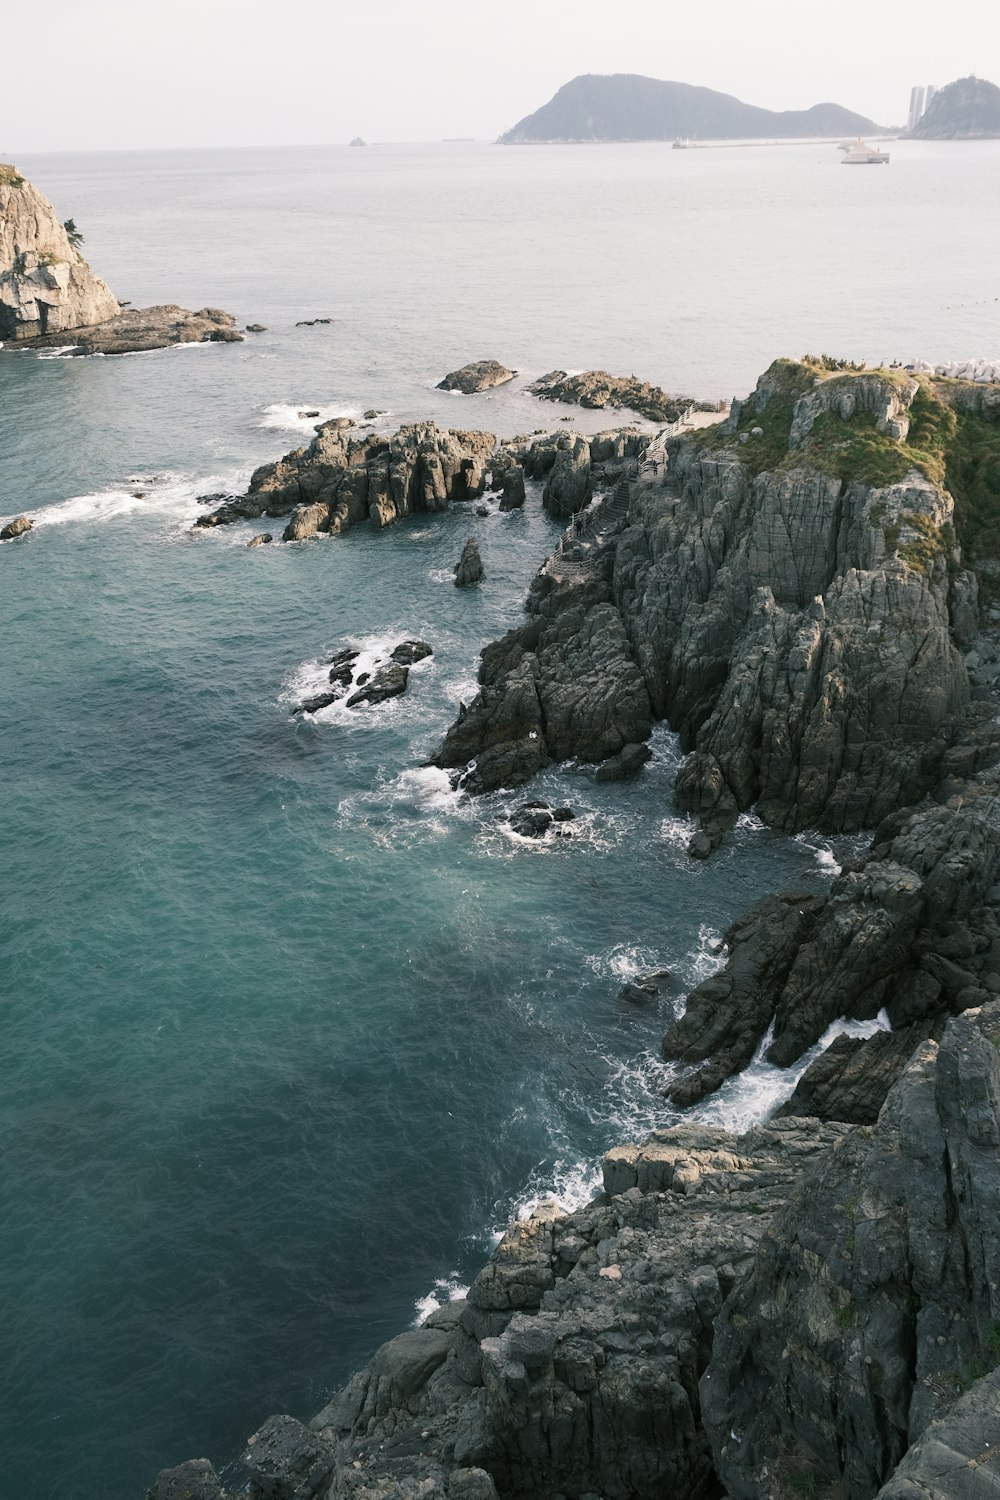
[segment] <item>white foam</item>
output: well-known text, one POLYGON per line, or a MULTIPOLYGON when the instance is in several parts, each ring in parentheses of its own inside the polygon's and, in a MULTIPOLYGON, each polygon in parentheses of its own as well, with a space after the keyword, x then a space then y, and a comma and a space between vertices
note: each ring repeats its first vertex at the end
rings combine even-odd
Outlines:
POLYGON ((417 1299, 415 1305, 416 1315, 413 1326, 419 1327, 434 1313, 447 1303, 463 1299, 468 1293, 470 1287, 460 1282, 456 1273, 446 1278, 438 1278, 434 1283, 432 1289, 425 1297, 417 1299))
POLYGON ((808 833, 800 833, 795 836, 795 842, 814 854, 817 863, 820 869, 832 879, 837 877, 842 872, 842 867, 828 842, 817 835, 808 833))
POLYGON ((534 1211, 543 1204, 555 1201, 563 1213, 570 1213, 590 1202, 602 1186, 602 1174, 600 1166, 591 1161, 565 1158, 554 1160, 551 1169, 543 1172, 539 1167, 532 1173, 521 1196, 515 1202, 511 1217, 521 1221, 528 1219, 534 1211))
POLYGON ((316 426, 333 418, 344 417, 356 419, 358 415, 358 408, 349 408, 339 404, 322 404, 312 401, 306 401, 295 405, 288 403, 274 403, 264 408, 258 426, 264 428, 306 434, 312 438, 316 426), (302 415, 306 411, 318 413, 312 416, 302 415))
POLYGON ((401 772, 390 785, 388 790, 393 801, 407 804, 421 810, 426 809, 449 812, 458 810, 465 800, 461 790, 453 789, 448 772, 436 767, 418 767, 401 772))
POLYGON ((39 353, 37 357, 41 360, 64 358, 73 352, 78 346, 74 344, 54 348, 44 353, 39 353))
POLYGON ((666 967, 656 950, 642 945, 619 943, 607 953, 587 956, 586 962, 589 968, 600 977, 612 978, 620 983, 625 983, 642 975, 657 971, 666 967))
POLYGON ((670 847, 679 851, 686 852, 688 844, 697 830, 697 826, 693 818, 676 815, 669 815, 661 820, 659 831, 659 838, 670 847))
MULTIPOLYGON (((244 484, 246 474, 230 474, 197 479, 168 474, 148 480, 140 479, 109 486, 101 491, 72 497, 30 512, 36 529, 71 524, 103 524, 121 517, 141 513, 158 518, 166 518, 189 525, 204 509, 195 499, 200 493, 238 489, 244 484)), ((8 522, 12 517, 0 517, 0 527, 8 522)))
POLYGON ((765 1060, 773 1040, 774 1025, 772 1021, 751 1062, 743 1072, 731 1079, 711 1098, 692 1112, 691 1118, 701 1123, 741 1132, 767 1119, 790 1098, 799 1080, 816 1059, 841 1035, 867 1039, 880 1031, 892 1030, 888 1016, 884 1008, 873 1021, 855 1021, 842 1017, 830 1025, 818 1042, 789 1067, 779 1068, 765 1060))

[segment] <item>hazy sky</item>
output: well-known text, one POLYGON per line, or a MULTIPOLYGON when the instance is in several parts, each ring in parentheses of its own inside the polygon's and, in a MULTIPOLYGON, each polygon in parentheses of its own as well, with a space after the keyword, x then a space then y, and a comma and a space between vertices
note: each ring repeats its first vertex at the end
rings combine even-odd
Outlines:
POLYGON ((359 133, 370 140, 427 140, 466 135, 489 140, 546 101, 562 83, 582 72, 635 72, 710 86, 770 108, 800 108, 831 99, 886 124, 904 122, 912 82, 944 83, 973 71, 1000 84, 1000 0, 626 0, 94 0, 46 0, 35 22, 22 15, 0 94, 0 161, 30 151, 134 147, 335 143, 359 133))

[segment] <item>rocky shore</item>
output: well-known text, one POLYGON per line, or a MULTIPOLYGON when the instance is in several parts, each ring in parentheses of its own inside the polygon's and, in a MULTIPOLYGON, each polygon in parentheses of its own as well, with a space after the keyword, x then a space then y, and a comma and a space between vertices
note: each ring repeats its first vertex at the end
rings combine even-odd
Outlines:
POLYGON ((123 354, 163 348, 180 343, 241 341, 232 316, 212 307, 194 313, 171 304, 138 310, 122 304, 103 281, 91 270, 80 249, 82 238, 71 219, 61 223, 52 204, 12 165, 0 163, 0 341, 26 348, 72 347, 72 354, 123 354))
MULTIPOLYGON (((708 856, 744 808, 779 828, 876 829, 871 846, 820 895, 785 894, 761 901, 726 933, 726 966, 694 989, 663 1042, 674 1109, 695 1104, 748 1064, 763 1043, 776 1066, 795 1064, 840 1017, 888 1022, 892 1030, 838 1042, 811 1064, 778 1116, 740 1136, 687 1123, 608 1153, 600 1196, 571 1215, 547 1205, 510 1229, 465 1296, 382 1347, 310 1423, 276 1415, 249 1439, 243 1459, 253 1500, 660 1500, 795 1500, 987 1500, 1000 1483, 1000 692, 997 589, 1000 404, 995 387, 778 361, 720 430, 670 440, 665 474, 630 477, 630 435, 586 441, 567 434, 504 445, 489 457, 492 476, 543 471, 551 513, 570 516, 592 502, 595 453, 620 477, 585 535, 576 532, 533 582, 524 623, 483 651, 479 695, 450 729, 436 759, 471 793, 522 783, 551 761, 640 765, 653 721, 667 717, 689 754, 677 778, 677 802, 698 817, 691 853, 708 856)), ((220 1500, 223 1489, 207 1459, 161 1472, 148 1500, 220 1500)), ((436 432, 412 444, 453 474, 485 449, 436 432)), ((325 450, 323 428, 311 449, 270 468, 286 503, 325 450)), ((570 813, 526 802, 524 815, 570 813)))
POLYGON ((587 371, 572 375, 560 370, 555 370, 539 378, 529 389, 541 399, 579 405, 589 409, 617 408, 630 410, 655 422, 671 423, 676 421, 688 410, 713 411, 711 404, 671 396, 659 388, 634 376, 616 376, 604 371, 587 371))
POLYGON ((535 434, 498 443, 490 432, 440 429, 433 423, 406 424, 391 436, 357 428, 350 418, 336 418, 319 425, 311 443, 255 470, 245 496, 210 495, 201 498, 211 508, 194 523, 199 528, 208 528, 263 516, 290 516, 282 540, 298 541, 318 535, 336 535, 366 520, 379 530, 412 513, 445 511, 452 504, 478 499, 488 491, 502 493, 500 509, 511 510, 525 503, 525 478, 546 479, 543 502, 552 515, 568 515, 590 500, 596 487, 612 486, 648 441, 634 426, 583 437, 573 433, 535 434))

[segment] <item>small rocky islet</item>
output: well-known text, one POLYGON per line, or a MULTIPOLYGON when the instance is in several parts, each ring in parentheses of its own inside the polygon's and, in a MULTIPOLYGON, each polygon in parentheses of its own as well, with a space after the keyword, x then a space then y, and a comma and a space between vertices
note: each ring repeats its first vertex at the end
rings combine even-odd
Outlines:
MULTIPOLYGON (((855 1500, 984 1500, 996 1491, 1000 1433, 1000 387, 805 359, 777 362, 714 430, 668 436, 656 471, 632 472, 649 439, 641 433, 536 435, 512 444, 420 426, 388 439, 353 439, 343 425, 255 476, 248 496, 222 506, 210 524, 310 505, 330 532, 367 516, 381 526, 414 509, 442 509, 512 472, 545 480, 544 505, 564 518, 587 513, 532 583, 524 622, 482 652, 479 695, 450 728, 435 758, 470 795, 519 785, 556 760, 640 772, 652 724, 666 717, 688 753, 676 779, 676 801, 696 819, 690 853, 709 858, 745 809, 779 829, 875 830, 871 845, 821 895, 781 894, 760 901, 725 933, 725 967, 694 989, 664 1037, 674 1110, 708 1098, 767 1045, 770 1062, 789 1067, 840 1018, 888 1018, 892 1030, 838 1041, 810 1065, 777 1116, 741 1135, 691 1122, 610 1151, 603 1164, 603 1192, 571 1215, 550 1204, 511 1227, 465 1296, 383 1346, 310 1423, 275 1415, 250 1438, 243 1458, 253 1500, 557 1500, 562 1497, 790 1500, 805 1494, 855 1500)), ((223 1487, 206 1459, 161 1472, 149 1500, 219 1500, 223 1487)), ((572 810, 530 800, 506 815, 512 833, 539 840, 572 826, 572 810)), ((671 984, 664 970, 624 987, 623 1005, 655 1005, 671 984)), ((344 688, 352 662, 333 661, 344 688)))

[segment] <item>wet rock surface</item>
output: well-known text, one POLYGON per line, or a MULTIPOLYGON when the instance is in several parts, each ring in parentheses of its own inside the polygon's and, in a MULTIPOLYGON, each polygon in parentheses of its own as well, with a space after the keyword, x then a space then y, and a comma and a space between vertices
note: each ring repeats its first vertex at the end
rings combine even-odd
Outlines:
POLYGON ((523 838, 544 839, 547 835, 568 836, 572 834, 571 824, 576 820, 576 815, 572 808, 566 806, 554 808, 544 801, 533 801, 524 804, 509 815, 507 821, 511 830, 523 838))
POLYGON ((411 666, 433 656, 433 648, 424 641, 409 639, 400 643, 390 652, 376 658, 366 670, 362 670, 360 648, 348 647, 337 652, 329 661, 329 689, 307 697, 293 710, 293 714, 314 714, 343 700, 347 708, 379 704, 407 691, 411 666))
POLYGON ((517 372, 510 370, 495 360, 484 360, 472 362, 449 374, 438 384, 437 389, 447 391, 456 391, 465 394, 477 394, 511 381, 517 372))

